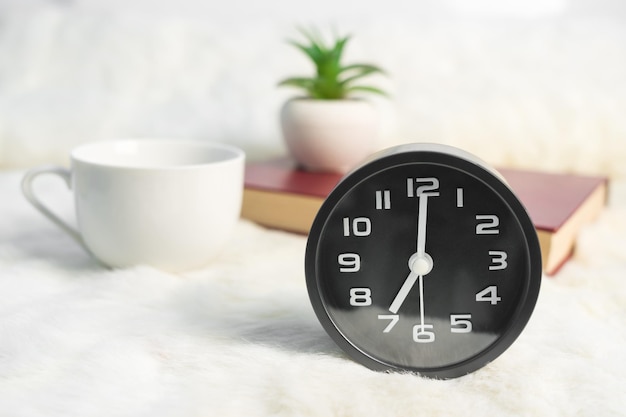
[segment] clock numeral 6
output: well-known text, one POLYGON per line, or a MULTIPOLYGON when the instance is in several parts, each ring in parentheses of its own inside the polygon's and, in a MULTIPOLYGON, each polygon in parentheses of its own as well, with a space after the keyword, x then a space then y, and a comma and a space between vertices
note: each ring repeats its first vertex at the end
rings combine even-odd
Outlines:
POLYGON ((489 286, 482 290, 477 293, 475 298, 477 302, 489 302, 493 305, 495 305, 502 300, 497 294, 497 286, 489 286))
POLYGON ((435 341, 435 332, 426 329, 433 329, 433 324, 420 324, 413 327, 413 340, 418 343, 430 343, 435 341))
POLYGON ((470 333, 472 330, 471 314, 450 314, 450 324, 451 326, 450 331, 453 333, 470 333))
POLYGON ((439 189, 439 180, 434 177, 429 177, 425 178, 407 178, 407 197, 419 197, 420 195, 431 196, 439 196, 439 191, 435 191, 439 189), (425 185, 421 185, 416 187, 418 183, 426 183, 425 185))
POLYGON ((369 306, 372 304, 371 293, 371 288, 350 288, 350 306, 369 306))
POLYGON ((476 235, 483 234, 499 234, 499 230, 498 228, 499 224, 499 220, 498 216, 494 215, 476 215, 476 220, 480 222, 476 226, 476 235))
POLYGON ((348 272, 346 273, 359 272, 361 263, 360 255, 355 253, 344 253, 338 255, 338 262, 340 266, 340 272, 348 272))
POLYGON ((371 234, 371 222, 369 218, 365 217, 355 217, 351 222, 349 217, 345 217, 343 220, 343 228, 344 236, 352 236, 350 235, 359 236, 367 236, 371 234))

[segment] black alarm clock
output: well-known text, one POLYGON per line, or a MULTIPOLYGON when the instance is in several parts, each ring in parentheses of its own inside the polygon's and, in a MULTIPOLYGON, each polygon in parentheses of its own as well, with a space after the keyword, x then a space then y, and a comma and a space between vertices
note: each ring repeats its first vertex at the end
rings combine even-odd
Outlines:
POLYGON ((323 203, 312 225, 306 246, 305 269, 309 297, 317 317, 328 334, 349 357, 373 370, 413 372, 428 377, 444 379, 458 377, 481 368, 502 354, 518 337, 530 318, 538 297, 542 275, 541 254, 535 228, 522 204, 498 173, 473 155, 453 147, 436 144, 409 144, 395 147, 377 153, 342 179, 323 203))

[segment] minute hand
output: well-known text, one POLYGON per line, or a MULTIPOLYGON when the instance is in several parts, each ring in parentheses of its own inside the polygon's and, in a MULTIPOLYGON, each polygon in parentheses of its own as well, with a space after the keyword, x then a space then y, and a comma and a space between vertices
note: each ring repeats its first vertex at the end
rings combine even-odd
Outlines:
POLYGON ((410 270, 420 277, 428 274, 433 269, 433 261, 429 254, 425 252, 426 240, 427 211, 428 195, 424 194, 419 194, 417 238, 417 251, 409 258, 409 266, 410 270))
POLYGON ((416 253, 418 258, 422 258, 425 254, 426 236, 427 205, 428 201, 427 199, 428 197, 425 193, 418 196, 419 200, 418 215, 417 240, 417 249, 416 253))

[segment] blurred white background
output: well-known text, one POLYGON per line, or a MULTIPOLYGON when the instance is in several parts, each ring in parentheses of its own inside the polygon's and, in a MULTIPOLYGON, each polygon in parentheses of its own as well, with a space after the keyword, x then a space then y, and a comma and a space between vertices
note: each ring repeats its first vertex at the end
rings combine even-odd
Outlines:
POLYGON ((321 0, 314 2, 233 0, 229 1, 199 0, 0 0, 0 169, 23 168, 42 163, 67 163, 67 151, 80 142, 118 137, 147 136, 193 138, 231 143, 243 147, 252 159, 285 153, 278 125, 278 112, 283 102, 297 92, 275 86, 282 77, 310 73, 310 63, 284 40, 298 36, 296 26, 316 25, 325 30, 354 35, 346 50, 347 61, 366 61, 385 67, 390 77, 372 78, 372 82, 390 90, 391 99, 374 99, 383 114, 381 147, 407 141, 435 141, 463 147, 495 164, 626 177, 626 7, 626 3, 616 0, 387 0, 321 0))

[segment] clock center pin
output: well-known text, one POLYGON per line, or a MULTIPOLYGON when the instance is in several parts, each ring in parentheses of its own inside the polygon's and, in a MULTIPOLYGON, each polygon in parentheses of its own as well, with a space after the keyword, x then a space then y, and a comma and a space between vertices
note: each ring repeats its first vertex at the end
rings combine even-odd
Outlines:
POLYGON ((431 272, 433 265, 433 260, 431 256, 426 253, 422 254, 414 253, 410 258, 408 262, 409 267, 412 272, 419 276, 424 276, 431 272))

